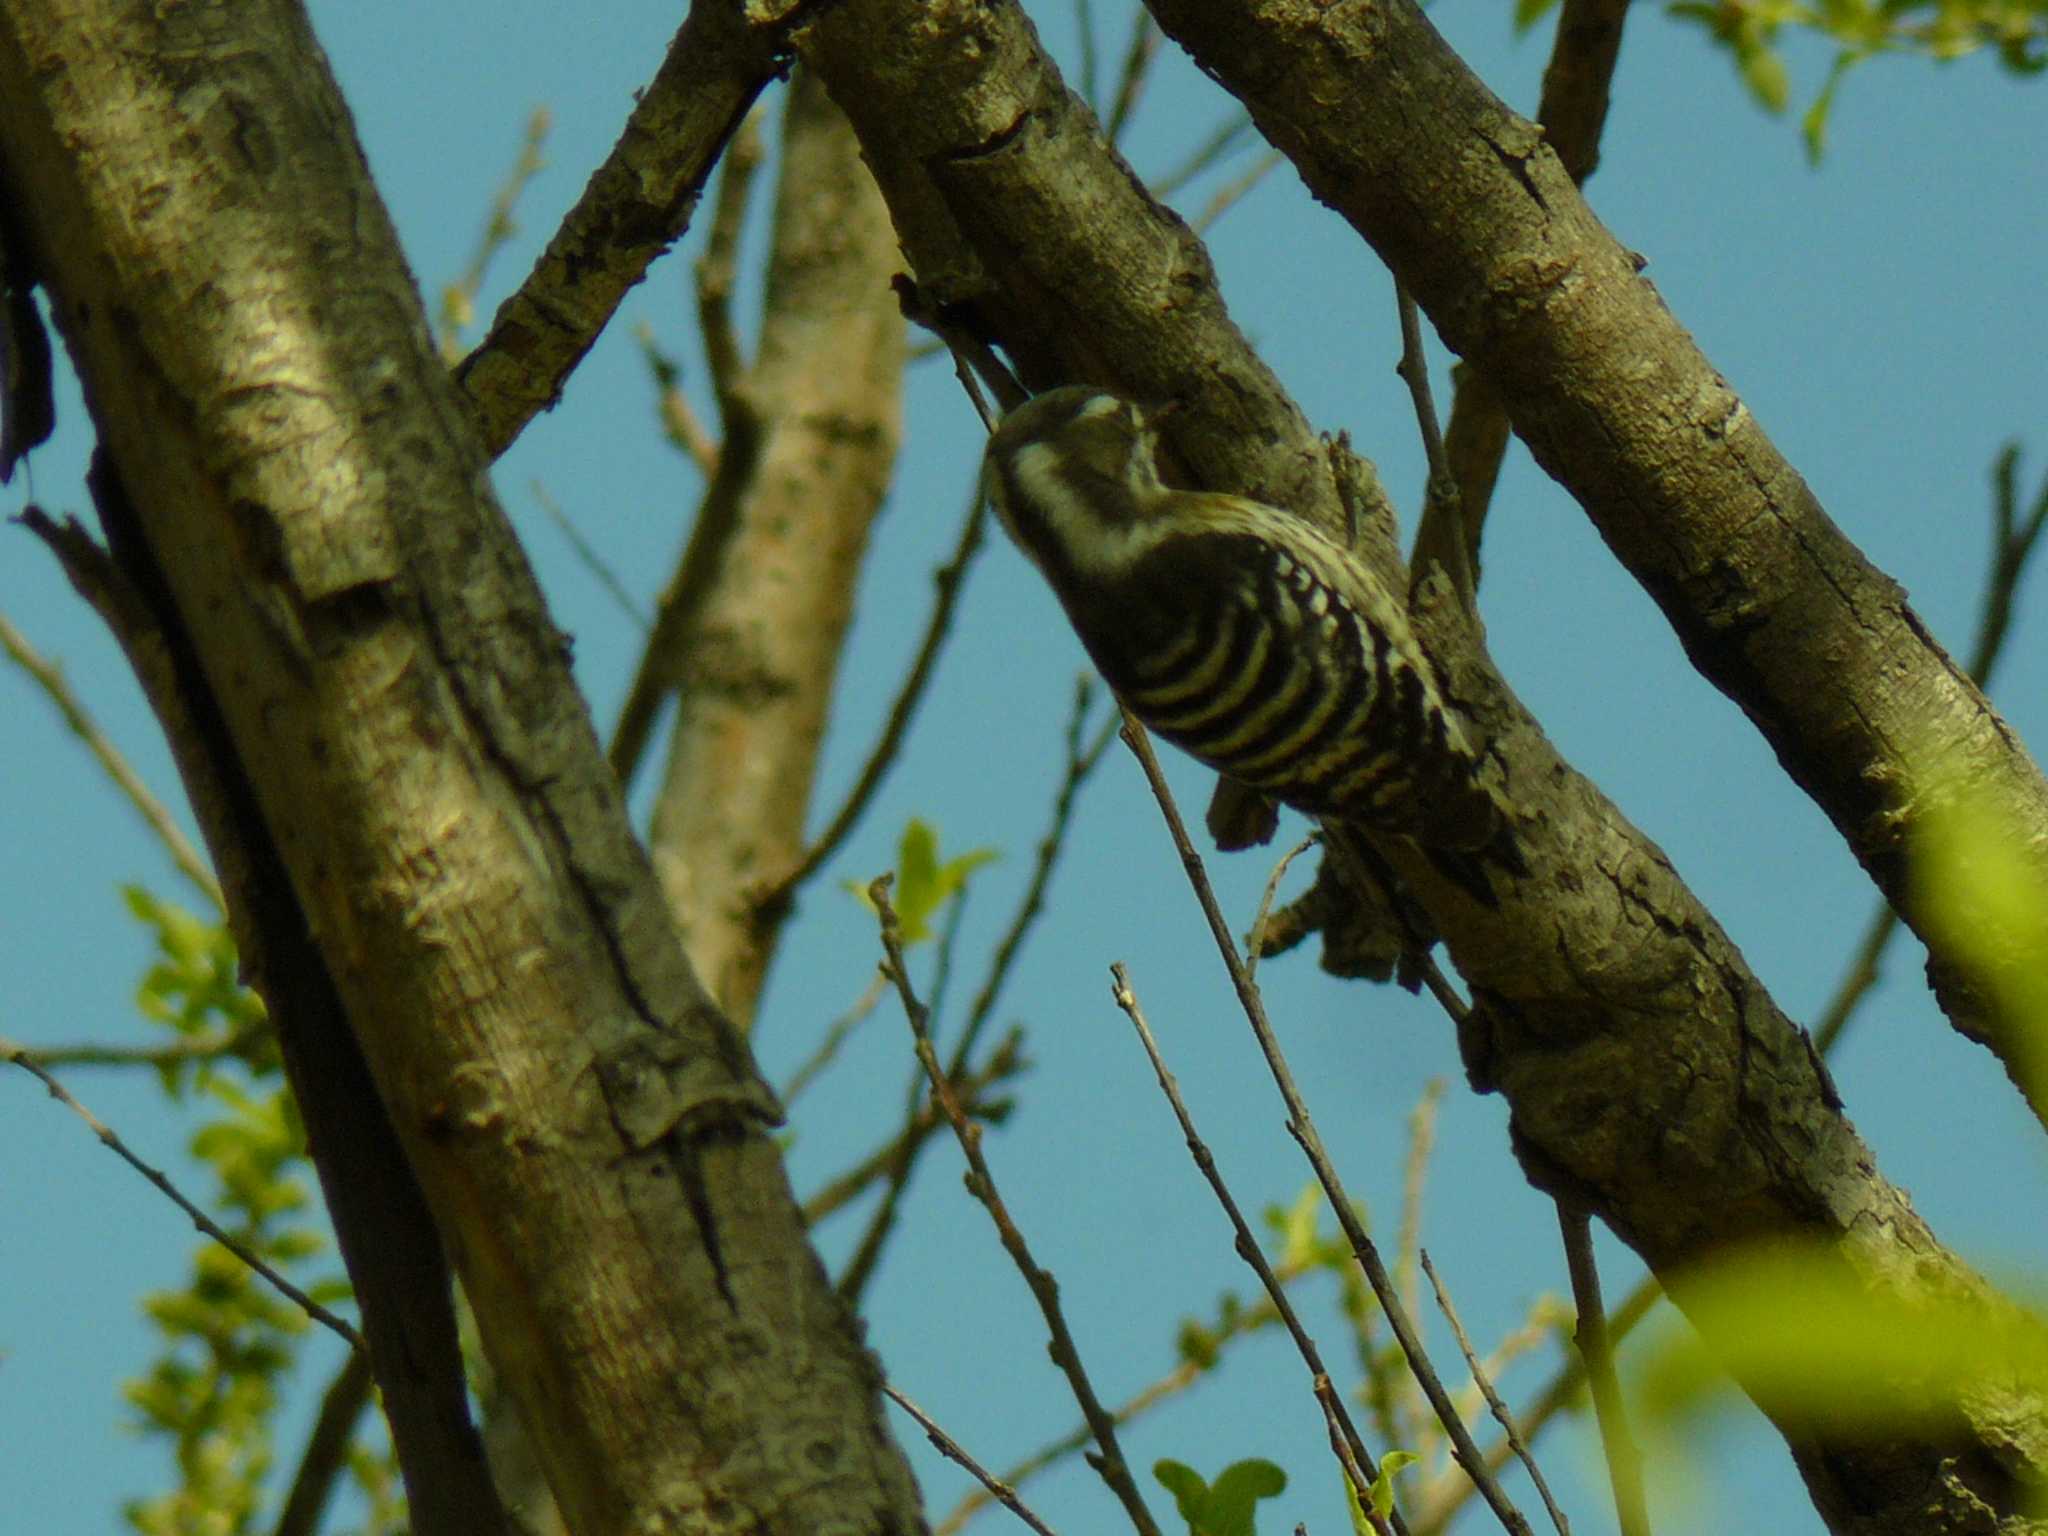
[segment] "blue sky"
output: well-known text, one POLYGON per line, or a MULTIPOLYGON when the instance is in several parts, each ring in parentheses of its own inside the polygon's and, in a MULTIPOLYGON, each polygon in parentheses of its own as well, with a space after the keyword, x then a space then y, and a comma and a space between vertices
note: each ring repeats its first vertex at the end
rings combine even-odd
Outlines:
MULTIPOLYGON (((2034 484, 2048 458, 2041 91, 1976 58, 1947 66, 1883 59, 1854 75, 1839 98, 1826 162, 1809 169, 1791 121, 1766 118, 1699 38, 1646 7, 1633 18, 1592 201, 1853 540, 1903 584, 1938 638, 1966 650, 1988 543, 1987 469, 1999 443, 2020 435, 2034 484)), ((1117 749, 1085 796, 1047 918, 1029 944, 1000 1016, 1024 1024, 1037 1069, 988 1151, 1006 1195, 1063 1291, 1103 1395, 1118 1400, 1169 1367, 1174 1323, 1249 1285, 1107 990, 1108 964, 1124 960, 1197 1115, 1245 1204, 1290 1200, 1305 1178, 1136 770, 1117 749)), ((1733 706, 1691 672, 1675 640, 1572 503, 1515 448, 1494 505, 1483 604, 1497 661, 1564 751, 1666 849, 1788 1011, 1804 1018, 1826 1000, 1875 899, 1870 885, 1733 706)), ((600 159, 679 18, 674 7, 624 3, 591 28, 533 0, 408 7, 312 6, 416 273, 431 295, 460 269, 531 108, 549 106, 556 133, 480 309, 488 317, 600 159)), ((117 1389, 151 1348, 135 1298, 184 1274, 192 1234, 179 1215, 18 1073, 0 1081, 0 1424, 21 1530, 103 1531, 119 1498, 158 1486, 163 1456, 124 1433, 117 1389)), ((836 884, 885 870, 907 817, 935 822, 947 846, 1003 851, 975 883, 959 952, 970 983, 1020 891, 1052 792, 1079 649, 1024 561, 1000 545, 985 553, 917 733, 859 834, 807 895, 770 983, 756 1045, 778 1079, 866 984, 876 951, 870 922, 836 884)), ((1392 1226, 1406 1116, 1428 1078, 1449 1077, 1425 1213, 1425 1240, 1478 1338, 1496 1338, 1564 1279, 1550 1211, 1513 1168, 1502 1101, 1467 1093, 1444 1019, 1406 995, 1329 981, 1300 955, 1263 972, 1274 1016, 1354 1194, 1392 1226)), ((173 873, 25 679, 0 670, 0 961, 11 1036, 37 1043, 142 1038, 131 1000, 148 954, 115 889, 136 879, 183 900, 173 873)), ((679 547, 698 485, 655 436, 652 398, 629 334, 639 320, 689 358, 688 243, 637 290, 556 411, 536 423, 500 466, 496 484, 541 573, 601 725, 616 715, 637 635, 537 508, 539 481, 646 603, 679 547)), ((1988 1057, 1951 1034, 1930 1003, 1906 942, 1833 1065, 1852 1118, 1941 1238, 1993 1273, 2019 1280, 2048 1268, 2040 1135, 1988 1057)), ((929 1155, 871 1300, 871 1338, 897 1381, 988 1463, 1007 1463, 1072 1422, 1025 1292, 940 1146, 929 1155)), ((1391 285, 1368 251, 1282 169, 1209 237, 1231 308, 1320 428, 1349 428, 1410 515, 1423 474, 1400 384, 1391 285)), ((929 363, 912 379, 906 446, 868 572, 821 778, 820 807, 838 803, 914 644, 979 453, 977 424, 947 373, 929 363)), ((1240 1455, 1272 1456, 1296 1479, 1269 1525, 1337 1531, 1343 1518, 1298 1360, 1260 1339, 1211 1383, 1143 1424, 1126 1448, 1140 1466, 1169 1455, 1209 1471, 1240 1455)), ((114 737, 167 797, 177 791, 160 739, 113 647, 28 533, 6 529, 0 606, 68 675, 114 737)), ((1652 1488, 1661 1530, 1705 1530, 1739 1506, 1753 1529, 1820 1530, 1772 1433, 1740 1408, 1716 1424, 1692 1481, 1652 1488)), ((790 1160, 799 1190, 816 1187, 878 1136, 872 1104, 897 1102, 908 1058, 900 1017, 884 1009, 802 1107, 790 1160)), ((1229 110, 1221 92, 1168 49, 1128 144, 1140 172, 1164 173, 1229 110)), ((1524 111, 1534 102, 1548 32, 1515 42, 1501 7, 1445 0, 1432 17, 1500 95, 1524 111)), ((2022 607, 1996 697, 2023 738, 2048 742, 2048 596, 2022 607)), ((183 1132, 145 1082, 74 1072, 71 1086, 151 1159, 178 1166, 183 1132)), ((32 461, 37 499, 83 512, 84 412, 71 393, 59 438, 32 461)), ((1106 1496, 1078 1466, 1033 1488, 1039 1510, 1066 1531, 1100 1525, 1106 1496)), ((1547 1452, 1579 1530, 1612 1529, 1605 1498, 1564 1435, 1547 1452)), ((1270 858, 1251 854, 1211 865, 1238 926, 1247 924, 1270 858)), ((934 1515, 951 1506, 961 1480, 906 1429, 934 1515)), ((1035 6, 1057 55, 1073 61, 1071 7, 1035 6)), ((1793 48, 1794 102, 1810 100, 1826 56, 1793 48)), ((1206 802, 1204 774, 1172 764, 1186 809, 1206 802)), ((858 1221, 819 1234, 829 1262, 843 1260, 858 1221)), ((1545 1376, 1543 1356, 1508 1378, 1511 1401, 1545 1376)), ((1636 1272, 1611 1246, 1610 1295, 1636 1272)), ((1181 195, 1192 217, 1217 177, 1181 195)))

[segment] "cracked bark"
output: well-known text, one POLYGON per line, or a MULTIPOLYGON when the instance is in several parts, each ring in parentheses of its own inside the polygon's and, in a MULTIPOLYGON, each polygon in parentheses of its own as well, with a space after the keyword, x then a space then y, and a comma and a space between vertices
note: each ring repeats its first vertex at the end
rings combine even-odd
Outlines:
POLYGON ((686 962, 527 567, 486 485, 487 454, 445 369, 320 50, 295 6, 252 4, 227 12, 26 2, 0 12, 0 149, 105 451, 131 491, 140 534, 163 577, 351 1028, 476 1313, 487 1351, 521 1407, 571 1524, 581 1532, 915 1530, 916 1488, 883 1420, 875 1369, 808 1246, 768 1127, 774 1100, 686 962), (702 1171, 701 1203, 679 1190, 678 1157, 702 1171))
MULTIPOLYGON (((1915 900, 1905 855, 1938 796, 1928 794, 1924 753, 2019 835, 2037 866, 2048 870, 2048 779, 1964 670, 1927 632, 1897 583, 1864 559, 1640 273, 1641 260, 1598 223, 1539 129, 1493 98, 1408 0, 1334 9, 1292 0, 1154 0, 1160 24, 1249 108, 1263 133, 1295 163, 1311 190, 1351 223, 1414 294, 1450 348, 1484 372, 1537 461, 1576 497, 1617 556, 1661 607, 1696 668, 1743 709, 1794 781, 1823 809, 1888 901, 1927 946, 1936 996, 1958 1030, 1994 1049, 2023 1093, 2029 1089, 2024 1032, 1990 1013, 1997 979, 1971 973, 1915 900)), ((2004 966, 2032 965, 2039 942, 2006 956, 2004 966)))
MULTIPOLYGON (((1411 847, 1382 846, 1423 898, 1480 1005, 1463 1045, 1475 1082, 1509 1098, 1516 1149, 1533 1181, 1599 1212, 1684 1299, 1684 1266, 1735 1243, 1813 1242, 1872 1294, 1923 1303, 1941 1299, 2009 1316, 2008 1305, 1937 1242, 1856 1136, 1804 1039, 1652 843, 1560 758, 1493 669, 1456 610, 1425 585, 1416 619, 1526 812, 1517 833, 1531 868, 1490 912, 1445 885, 1411 847)), ((797 42, 853 119, 923 288, 1004 346, 1032 384, 1091 381, 1181 406, 1164 427, 1187 483, 1279 501, 1331 530, 1344 527, 1329 454, 1227 316, 1200 246, 1173 214, 1154 205, 1062 83, 1018 11, 954 1, 873 0, 821 18, 797 42)), ((1877 1446, 1780 1416, 1788 1444, 1833 1529, 1868 1533, 2023 1529, 2022 1492, 2048 1469, 2048 1416, 2038 1395, 2012 1382, 1985 1382, 1965 1400, 1944 1401, 1945 1431, 1877 1446)), ((1373 516, 1362 530, 1369 562, 1394 593, 1407 591, 1385 519, 1373 516)), ((1442 190, 1407 209, 1417 224, 1435 217, 1442 190)), ((1428 101, 1434 77, 1404 87, 1428 101)), ((1476 310, 1486 297, 1475 283, 1462 300, 1476 310)), ((1445 300, 1443 278, 1417 297, 1445 300)), ((1651 392, 1646 411, 1672 404, 1651 392)))

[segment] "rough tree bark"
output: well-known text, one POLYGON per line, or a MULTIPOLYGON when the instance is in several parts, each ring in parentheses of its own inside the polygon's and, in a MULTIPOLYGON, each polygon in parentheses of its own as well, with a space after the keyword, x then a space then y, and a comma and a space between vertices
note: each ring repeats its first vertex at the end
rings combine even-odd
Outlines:
POLYGON ((0 14, 0 160, 110 465, 133 505, 140 561, 168 592, 364 1057, 476 1312, 487 1351, 518 1402, 576 1530, 911 1531, 919 1521, 915 1485, 881 1418, 876 1369, 808 1247, 772 1140, 773 1097, 688 966, 526 565, 487 487, 485 446, 432 345, 421 306, 320 50, 294 5, 163 8, 111 0, 96 4, 19 3, 0 14))
MULTIPOLYGON (((1682 1298, 1685 1266, 1736 1243, 1816 1243, 1872 1294, 1914 1303, 1961 1301, 2003 1316, 2007 1305, 1935 1240, 1902 1194, 1879 1176, 1806 1041, 1653 844, 1554 752, 1453 610, 1426 593, 1418 620, 1441 654, 1453 654, 1454 692, 1485 725, 1509 790, 1527 811, 1516 831, 1532 870, 1488 910, 1451 888, 1397 841, 1382 848, 1424 899, 1479 1004, 1463 1047, 1475 1082, 1508 1096, 1517 1150, 1533 1181, 1598 1212, 1682 1298)), ((919 278, 939 301, 1001 343, 1034 385, 1083 379, 1180 404, 1165 430, 1194 484, 1254 494, 1341 529, 1334 460, 1229 320, 1200 245, 1173 214, 1153 203, 1064 84, 1019 11, 952 1, 875 0, 822 17, 797 42, 854 120, 919 278)), ((1988 1381, 1946 1408, 1953 1430, 1875 1445, 1784 1420, 1788 1442, 1824 1517, 1840 1532, 2021 1530, 2024 1490, 2048 1474, 2048 1415, 2037 1392, 2011 1381, 1988 1381)), ((1485 316, 1492 293, 1470 262, 1420 294, 1440 309, 1485 316)), ((1365 519, 1366 554, 1398 593, 1407 588, 1384 521, 1365 519)), ((1434 122, 1440 67, 1404 99, 1409 127, 1434 122)), ((1410 189, 1409 221, 1432 228, 1429 196, 1410 189)), ((2007 773, 2015 784, 2039 777, 2021 753, 2007 773)), ((1577 196, 1561 172, 1547 207, 1577 196)), ((1237 39, 1254 59, 1261 39, 1237 39)))

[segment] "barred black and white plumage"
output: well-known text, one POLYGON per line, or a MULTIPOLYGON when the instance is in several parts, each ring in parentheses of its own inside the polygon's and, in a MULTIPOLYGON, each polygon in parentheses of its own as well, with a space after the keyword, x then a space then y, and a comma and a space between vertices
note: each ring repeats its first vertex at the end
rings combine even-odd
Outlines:
POLYGON ((1350 552, 1298 517, 1244 497, 1169 489, 1158 477, 1153 434, 1139 408, 1118 395, 1072 386, 1039 395, 1006 416, 987 449, 986 481, 1006 530, 1046 576, 1100 672, 1148 727, 1207 764, 1310 814, 1407 835, 1436 850, 1479 850, 1497 841, 1502 808, 1476 775, 1477 756, 1399 606, 1387 597, 1350 552))

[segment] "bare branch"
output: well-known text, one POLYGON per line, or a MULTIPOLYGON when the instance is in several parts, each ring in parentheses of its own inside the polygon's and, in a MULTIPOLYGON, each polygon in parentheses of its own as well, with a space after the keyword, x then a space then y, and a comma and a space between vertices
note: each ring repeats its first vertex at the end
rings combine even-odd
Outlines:
POLYGON ((923 637, 876 740, 845 799, 797 864, 754 899, 758 910, 771 911, 789 900, 830 858, 855 827, 892 766, 926 690, 952 625, 967 569, 982 545, 986 519, 985 500, 977 489, 953 553, 933 575, 935 598, 923 637))
MULTIPOLYGON (((1193 1160, 1232 1227, 1238 1256, 1253 1270, 1294 1343, 1331 1418, 1333 1433, 1340 1439, 1347 1475, 1362 1494, 1377 1479, 1379 1466, 1364 1445, 1340 1395, 1325 1390, 1331 1380, 1315 1342, 1302 1325, 1284 1289, 1218 1169, 1212 1152, 1198 1133, 1175 1078, 1165 1062, 1122 963, 1118 963, 1111 966, 1113 999, 1131 1022, 1179 1125, 1193 1160)), ((1406 1528, 1397 1514, 1390 1522, 1366 1511, 1376 1530, 1406 1536, 1406 1528)))
POLYGON ((472 256, 462 274, 445 286, 442 292, 440 346, 444 359, 452 365, 460 359, 460 333, 474 321, 475 304, 491 262, 518 232, 514 217, 518 202, 534 176, 544 167, 543 148, 551 126, 551 113, 543 106, 530 114, 518 156, 495 194, 472 256))
POLYGON ((1260 155, 1251 166, 1216 192, 1192 225, 1197 234, 1205 234, 1286 160, 1278 151, 1268 150, 1260 155))
POLYGON ((1570 1536, 1570 1523, 1555 1500, 1541 1471, 1517 1430, 1513 1416, 1495 1389, 1473 1348, 1470 1339, 1426 1250, 1418 1250, 1420 1265, 1430 1282, 1439 1306, 1451 1329, 1478 1387, 1516 1456, 1523 1463, 1560 1536, 1570 1536))
POLYGON ((1578 1315, 1575 1335, 1591 1391, 1615 1500, 1617 1516, 1623 1536, 1649 1536, 1650 1529, 1642 1481, 1641 1454, 1633 1441, 1615 1368, 1593 1250, 1589 1214, 1560 1200, 1557 1209, 1578 1315))
POLYGON ((357 1351, 366 1347, 361 1336, 353 1326, 317 1302, 219 1226, 203 1209, 186 1197, 161 1170, 141 1160, 118 1135, 71 1094, 54 1075, 37 1063, 29 1049, 0 1035, 0 1059, 21 1067, 40 1081, 51 1095, 85 1122, 99 1140, 174 1203, 203 1235, 214 1240, 317 1322, 330 1329, 357 1351))
POLYGON ((502 304, 487 337, 456 369, 457 380, 474 402, 484 439, 493 457, 503 452, 536 413, 549 408, 628 290, 642 279, 649 264, 683 233, 720 152, 772 75, 792 16, 787 12, 756 22, 749 8, 726 0, 696 0, 654 77, 640 93, 619 140, 521 288, 502 304))
POLYGON ((351 1352, 323 1395, 320 1411, 301 1457, 273 1536, 317 1536, 335 1481, 347 1463, 347 1453, 357 1425, 371 1401, 375 1386, 367 1349, 351 1352))
POLYGON ((681 386, 681 367, 658 345, 651 325, 643 320, 635 326, 635 336, 657 388, 658 414, 665 438, 683 453, 707 482, 716 474, 722 449, 691 405, 681 386))
POLYGON ((1182 162, 1148 185, 1152 196, 1162 201, 1170 200, 1185 186, 1224 158, 1253 131, 1250 113, 1238 109, 1188 154, 1182 162))
POLYGON ((935 1447, 944 1455, 964 1468, 981 1483, 991 1496, 1013 1512, 1040 1536, 1054 1536, 1049 1527, 1019 1499, 1014 1490, 990 1474, 929 1416, 893 1384, 884 1383, 884 1393, 917 1422, 935 1447))
MULTIPOLYGON (((1064 770, 1046 833, 1039 843, 1031 877, 1008 926, 994 948, 982 987, 977 993, 948 1064, 948 1078, 959 1082, 1002 992, 1024 939, 1038 919, 1053 871, 1064 848, 1080 790, 1098 764, 1113 734, 1114 716, 1091 743, 1081 740, 1093 689, 1087 675, 1078 676, 1066 734, 1064 770)), ((907 1097, 901 1158, 888 1169, 888 1187, 838 1285, 843 1298, 856 1299, 866 1283, 900 1207, 903 1192, 931 1131, 910 1134, 920 1121, 919 1078, 913 1075, 907 1097)))
MULTIPOLYGON (((1127 1399, 1111 1415, 1121 1428, 1155 1406, 1174 1397, 1213 1372, 1217 1356, 1232 1343, 1278 1323, 1278 1314, 1268 1301, 1260 1300, 1238 1310, 1224 1325, 1205 1336, 1207 1360, 1184 1359, 1178 1365, 1127 1399)), ((1020 1484, 1083 1449, 1090 1443, 1089 1427, 1084 1420, 1063 1436, 1043 1446, 1007 1469, 1002 1475, 1010 1484, 1020 1484)), ((985 1494, 970 1491, 934 1528, 934 1536, 954 1536, 976 1513, 990 1502, 985 1494)), ((1310 1271, 1307 1266, 1282 1266, 1276 1271, 1283 1286, 1291 1284, 1310 1271)))
POLYGON ((1251 927, 1246 938, 1246 967, 1248 976, 1255 976, 1259 961, 1262 956, 1278 888, 1290 866, 1302 854, 1315 845, 1317 837, 1312 833, 1305 837, 1278 860, 1269 874, 1251 927))
POLYGON ((1516 1536, 1529 1536, 1529 1525, 1493 1477, 1432 1365, 1374 1244, 1365 1231, 1319 1138, 1267 1017, 1256 985, 1245 971, 1229 929, 1208 882, 1201 857, 1193 847, 1142 725, 1125 710, 1123 736, 1135 754, 1164 816, 1174 844, 1253 1031, 1289 1111, 1289 1129, 1308 1158, 1414 1374, 1451 1441, 1458 1460, 1505 1528, 1516 1536))
POLYGON ((1478 574, 1476 552, 1466 537, 1458 484, 1450 469, 1432 395, 1418 309, 1410 291, 1397 280, 1395 286, 1402 346, 1397 372, 1409 389, 1428 468, 1426 492, 1410 569, 1411 585, 1427 580, 1433 568, 1441 565, 1468 611, 1475 609, 1478 574))
POLYGON ((904 959, 899 924, 888 894, 894 876, 884 875, 869 884, 869 897, 878 911, 888 972, 898 991, 915 1040, 916 1052, 936 1099, 969 1165, 968 1189, 989 1213, 999 1238, 1032 1293, 1048 1329, 1050 1354, 1064 1375, 1096 1439, 1101 1455, 1091 1463, 1118 1499, 1139 1536, 1160 1536, 1123 1457, 1114 1422, 1094 1391, 1058 1299, 1058 1287, 1052 1275, 1037 1264, 1022 1233, 1012 1220, 981 1150, 981 1128, 966 1117, 932 1043, 924 1007, 913 990, 904 959))
POLYGON ((711 380, 727 435, 753 426, 750 406, 744 401, 745 360, 731 312, 731 296, 737 273, 737 252, 753 184, 765 153, 760 130, 760 110, 757 106, 743 120, 726 153, 706 245, 695 271, 698 319, 711 380))
POLYGON ((1147 10, 1140 7, 1135 10, 1132 32, 1126 49, 1113 104, 1104 129, 1107 138, 1112 144, 1119 143, 1134 113, 1160 45, 1161 38, 1157 24, 1147 10))
POLYGON ((158 1069, 244 1056, 273 1033, 267 1021, 242 1030, 185 1037, 160 1046, 149 1047, 84 1044, 26 1050, 29 1059, 46 1068, 140 1066, 158 1069))
POLYGON ((629 621, 644 634, 651 629, 650 621, 639 604, 627 590, 617 574, 548 492, 540 479, 531 481, 531 489, 537 503, 568 542, 577 560, 605 590, 629 621))
MULTIPOLYGON (((184 877, 220 912, 225 910, 224 894, 207 861, 178 825, 166 806, 152 793, 71 690, 60 666, 39 654, 4 614, 0 614, 0 647, 37 684, 59 712, 68 728, 83 742, 109 778, 142 817, 184 877)), ((64 558, 59 530, 36 508, 22 519, 64 558)))

